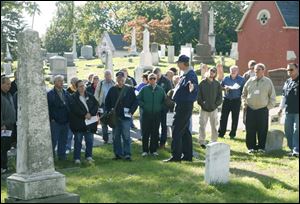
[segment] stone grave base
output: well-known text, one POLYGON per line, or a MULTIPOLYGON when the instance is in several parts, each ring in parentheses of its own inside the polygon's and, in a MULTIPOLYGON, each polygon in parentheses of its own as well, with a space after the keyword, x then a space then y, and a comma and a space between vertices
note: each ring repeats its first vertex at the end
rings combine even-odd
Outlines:
POLYGON ((66 193, 61 195, 44 198, 39 199, 27 200, 21 200, 13 198, 9 198, 5 199, 5 203, 80 203, 80 199, 79 195, 70 193, 66 193))

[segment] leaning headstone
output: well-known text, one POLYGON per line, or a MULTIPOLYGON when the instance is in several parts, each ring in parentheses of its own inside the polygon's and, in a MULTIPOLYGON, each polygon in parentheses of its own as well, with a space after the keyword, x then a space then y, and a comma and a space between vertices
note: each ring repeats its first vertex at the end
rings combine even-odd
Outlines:
POLYGON ((156 43, 152 43, 151 46, 152 62, 152 64, 156 66, 157 65, 159 64, 159 59, 158 48, 158 44, 156 43))
POLYGON ((81 47, 81 57, 83 57, 85 59, 92 59, 93 57, 93 50, 92 46, 88 45, 85 45, 81 47))
POLYGON ((266 153, 267 152, 275 150, 281 150, 283 145, 283 140, 285 136, 285 134, 280 130, 269 130, 267 136, 265 148, 266 153))
POLYGON ((175 48, 174 46, 167 46, 168 50, 168 63, 174 63, 175 48))
POLYGON ((79 196, 72 194, 65 193, 65 185, 66 183, 64 175, 55 171, 52 148, 47 98, 46 93, 46 86, 43 77, 42 63, 40 49, 40 40, 37 32, 28 29, 18 34, 18 74, 18 121, 17 128, 18 133, 16 173, 7 178, 7 187, 8 197, 5 202, 40 202, 44 203, 56 201, 65 202, 79 202, 79 196))
POLYGON ((209 184, 220 183, 227 183, 229 180, 229 172, 230 152, 230 147, 229 145, 224 143, 215 142, 207 145, 206 151, 205 172, 205 182, 209 184))
POLYGON ((67 65, 68 67, 71 66, 75 66, 74 61, 74 53, 72 52, 65 52, 64 54, 64 58, 65 57, 67 61, 67 65))
POLYGON ((54 56, 49 59, 50 63, 50 70, 53 75, 61 74, 62 75, 66 75, 67 62, 66 58, 59 56, 54 56))

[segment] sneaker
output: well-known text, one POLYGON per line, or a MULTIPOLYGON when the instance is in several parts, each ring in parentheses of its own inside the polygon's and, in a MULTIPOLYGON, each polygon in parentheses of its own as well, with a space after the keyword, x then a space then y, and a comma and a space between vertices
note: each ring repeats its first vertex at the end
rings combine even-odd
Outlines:
POLYGON ((81 153, 85 153, 85 149, 81 149, 81 153))
POLYGON ((156 152, 154 152, 153 154, 152 152, 152 156, 158 156, 160 155, 156 152))
POLYGON ((148 156, 148 153, 147 152, 143 152, 142 155, 142 157, 144 157, 148 156))
POLYGON ((131 157, 128 155, 126 155, 125 158, 126 161, 132 161, 131 157))
POLYGON ((67 155, 70 154, 71 151, 70 150, 66 150, 66 153, 67 155))
POLYGON ((92 157, 87 157, 86 160, 90 163, 95 162, 94 158, 93 160, 92 157))
POLYGON ((75 162, 76 165, 80 165, 81 163, 82 162, 78 159, 76 159, 75 162))
POLYGON ((253 149, 249 149, 248 152, 248 154, 254 154, 255 152, 255 150, 253 149))

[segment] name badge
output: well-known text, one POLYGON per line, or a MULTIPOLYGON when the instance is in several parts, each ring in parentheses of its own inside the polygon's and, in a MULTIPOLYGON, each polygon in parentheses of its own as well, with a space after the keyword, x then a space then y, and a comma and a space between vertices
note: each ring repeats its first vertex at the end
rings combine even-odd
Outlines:
POLYGON ((255 89, 254 94, 259 95, 260 94, 260 90, 256 90, 255 89))

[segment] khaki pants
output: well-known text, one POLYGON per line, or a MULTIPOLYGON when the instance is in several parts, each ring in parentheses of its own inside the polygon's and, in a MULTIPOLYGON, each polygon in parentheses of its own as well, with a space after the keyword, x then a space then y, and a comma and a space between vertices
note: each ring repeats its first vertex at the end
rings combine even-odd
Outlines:
POLYGON ((215 110, 211 112, 207 112, 203 110, 200 111, 200 115, 199 122, 200 126, 199 131, 199 139, 200 145, 205 144, 206 132, 205 132, 208 119, 210 120, 211 130, 211 142, 216 142, 218 137, 217 126, 218 128, 218 109, 215 110))

